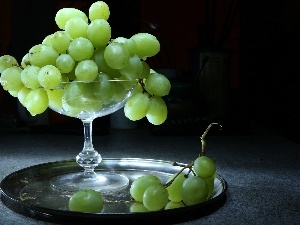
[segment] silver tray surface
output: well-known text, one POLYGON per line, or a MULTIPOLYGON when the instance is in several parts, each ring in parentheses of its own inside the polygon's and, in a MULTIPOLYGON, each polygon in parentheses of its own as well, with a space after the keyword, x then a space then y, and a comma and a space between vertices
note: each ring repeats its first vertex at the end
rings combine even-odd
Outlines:
POLYGON ((172 162, 152 159, 132 158, 104 158, 100 165, 96 168, 96 172, 108 173, 115 172, 129 177, 129 186, 121 190, 113 192, 104 192, 103 194, 105 201, 104 210, 100 213, 90 213, 70 212, 68 209, 68 200, 72 193, 65 192, 54 188, 50 185, 50 180, 54 177, 59 175, 79 172, 83 169, 73 160, 52 162, 31 166, 15 172, 5 177, 1 183, 1 200, 6 207, 20 214, 39 220, 61 224, 68 224, 111 223, 131 224, 135 222, 146 224, 173 224, 187 221, 202 217, 210 214, 222 207, 226 201, 226 192, 228 187, 226 182, 218 173, 215 182, 214 190, 210 199, 200 204, 174 209, 151 212, 138 212, 132 211, 132 207, 135 203, 131 198, 129 192, 130 185, 137 177, 147 174, 153 174, 158 176, 164 183, 172 175, 182 168, 177 166, 172 166, 172 162))

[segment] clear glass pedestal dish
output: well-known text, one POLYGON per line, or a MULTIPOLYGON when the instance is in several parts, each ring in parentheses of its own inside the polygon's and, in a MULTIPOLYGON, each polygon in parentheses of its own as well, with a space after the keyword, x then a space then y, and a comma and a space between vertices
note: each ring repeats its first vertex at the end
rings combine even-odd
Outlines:
MULTIPOLYGON (((51 109, 56 112, 68 116, 75 117, 81 120, 83 124, 83 136, 84 134, 83 148, 76 157, 77 164, 83 168, 83 171, 74 173, 60 175, 53 178, 50 183, 55 188, 64 191, 77 191, 81 189, 91 189, 99 191, 111 190, 115 190, 123 188, 129 184, 129 180, 126 176, 111 172, 102 173, 98 172, 95 172, 95 168, 102 162, 102 155, 94 148, 92 139, 93 131, 92 123, 95 118, 102 117, 111 114, 116 111, 121 109, 125 104, 127 100, 132 95, 133 88, 128 89, 119 101, 111 101, 107 104, 104 104, 97 102, 97 98, 92 98, 92 103, 88 96, 76 96, 81 103, 86 101, 90 104, 101 105, 101 108, 95 107, 97 110, 89 108, 87 111, 83 106, 83 109, 78 111, 75 108, 76 114, 74 114, 74 108, 69 106, 65 107, 55 108, 50 106, 51 109)), ((65 99, 62 99, 63 105, 68 103, 65 99)), ((107 82, 117 82, 113 80, 107 82)), ((77 100, 73 100, 70 102, 74 102, 77 100)))

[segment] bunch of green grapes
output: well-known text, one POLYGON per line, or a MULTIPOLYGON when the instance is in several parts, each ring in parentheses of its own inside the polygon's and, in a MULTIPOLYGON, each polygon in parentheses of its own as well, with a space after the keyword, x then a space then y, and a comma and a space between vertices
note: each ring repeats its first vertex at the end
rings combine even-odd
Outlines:
MULTIPOLYGON (((201 137, 202 146, 202 150, 198 157, 191 163, 187 165, 182 165, 174 162, 174 166, 182 166, 181 170, 175 174, 174 173, 164 185, 157 176, 151 175, 145 175, 134 180, 130 188, 130 193, 132 197, 136 202, 140 202, 148 211, 155 211, 163 209, 172 209, 201 203, 209 199, 214 189, 214 181, 216 177, 216 164, 211 158, 205 155, 205 147, 206 149, 205 137, 213 123, 211 123, 201 137)), ((132 210, 136 210, 137 208, 135 204, 132 210)), ((141 206, 137 209, 140 210, 141 206)))
POLYGON ((148 33, 138 33, 129 38, 121 37, 111 38, 111 27, 108 21, 110 14, 109 6, 104 1, 98 1, 91 4, 87 15, 81 10, 74 8, 63 8, 57 11, 55 21, 60 30, 46 36, 42 42, 30 48, 19 64, 13 56, 5 55, 0 57, 1 84, 4 90, 8 91, 12 96, 17 97, 22 105, 33 115, 43 113, 48 107, 59 111, 63 110, 75 117, 82 111, 97 111, 107 104, 122 100, 127 91, 135 87, 134 93, 124 108, 126 116, 132 120, 137 120, 146 116, 151 123, 158 125, 165 121, 167 116, 167 107, 162 97, 169 93, 171 86, 169 81, 164 75, 154 72, 146 62, 146 58, 154 56, 160 51, 160 44, 156 37, 148 33))

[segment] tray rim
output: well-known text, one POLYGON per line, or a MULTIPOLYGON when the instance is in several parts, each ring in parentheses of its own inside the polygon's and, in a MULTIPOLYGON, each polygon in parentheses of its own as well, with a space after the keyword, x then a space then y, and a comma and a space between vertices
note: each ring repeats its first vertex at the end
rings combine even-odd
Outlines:
MULTIPOLYGON (((222 183, 222 190, 220 194, 202 203, 191 206, 175 209, 150 212, 115 213, 101 213, 97 214, 93 213, 84 213, 50 209, 45 207, 33 205, 20 200, 3 190, 3 184, 5 185, 12 177, 24 172, 36 169, 40 167, 52 166, 60 164, 73 163, 77 164, 73 158, 69 160, 65 160, 42 163, 23 168, 9 174, 1 181, 0 186, 1 200, 4 205, 11 210, 19 214, 38 220, 60 224, 72 224, 76 221, 76 224, 83 224, 95 222, 116 222, 124 224, 131 224, 134 222, 139 222, 143 221, 144 224, 163 224, 184 222, 202 217, 210 214, 216 211, 224 205, 227 199, 227 193, 228 185, 225 179, 218 174, 216 178, 222 183)), ((143 158, 103 158, 102 161, 140 161, 162 163, 166 163, 171 165, 172 161, 143 158)), ((101 171, 101 165, 96 169, 101 171)))

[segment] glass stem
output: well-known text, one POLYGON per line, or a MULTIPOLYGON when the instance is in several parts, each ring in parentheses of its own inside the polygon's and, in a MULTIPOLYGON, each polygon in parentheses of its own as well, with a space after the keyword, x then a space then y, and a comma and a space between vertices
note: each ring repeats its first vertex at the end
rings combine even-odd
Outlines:
POLYGON ((86 120, 82 120, 83 124, 84 132, 84 143, 82 151, 76 156, 76 161, 80 166, 84 168, 84 176, 88 178, 91 177, 95 176, 94 168, 100 163, 102 159, 100 154, 94 149, 92 141, 92 124, 93 120, 92 119, 88 119, 86 120))

